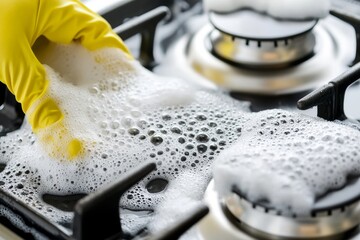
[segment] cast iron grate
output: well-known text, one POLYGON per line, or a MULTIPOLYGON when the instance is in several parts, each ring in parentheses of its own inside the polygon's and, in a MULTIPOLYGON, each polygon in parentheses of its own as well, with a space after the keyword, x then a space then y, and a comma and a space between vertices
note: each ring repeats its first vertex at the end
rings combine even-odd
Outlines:
POLYGON ((344 103, 345 93, 347 89, 351 84, 360 79, 360 18, 355 14, 351 13, 351 11, 346 12, 342 9, 332 9, 330 13, 336 17, 350 24, 354 29, 356 33, 356 54, 355 58, 353 62, 353 66, 347 71, 334 79, 327 84, 320 88, 312 92, 304 97, 298 101, 298 109, 305 110, 315 106, 317 106, 317 116, 332 121, 336 119, 343 120, 347 118, 344 112, 344 103))
MULTIPOLYGON (((75 204, 74 211, 74 219, 72 224, 73 234, 68 235, 46 219, 38 214, 27 205, 18 201, 3 190, 0 190, 0 204, 15 215, 20 217, 26 226, 33 228, 38 232, 50 239, 68 240, 107 239, 131 239, 135 236, 130 236, 122 232, 119 210, 119 204, 121 196, 130 188, 150 173, 156 169, 156 164, 151 162, 132 170, 132 171, 122 177, 114 183, 82 198, 75 204)), ((208 213, 208 208, 203 205, 193 212, 189 213, 186 218, 180 220, 175 224, 169 228, 161 232, 151 235, 144 233, 134 238, 137 239, 149 239, 154 240, 177 239, 186 231, 208 213)), ((23 232, 21 236, 27 239, 33 239, 33 235, 23 232)), ((8 220, 0 218, 2 224, 15 228, 9 224, 8 220)), ((18 228, 15 232, 19 232, 18 228)))

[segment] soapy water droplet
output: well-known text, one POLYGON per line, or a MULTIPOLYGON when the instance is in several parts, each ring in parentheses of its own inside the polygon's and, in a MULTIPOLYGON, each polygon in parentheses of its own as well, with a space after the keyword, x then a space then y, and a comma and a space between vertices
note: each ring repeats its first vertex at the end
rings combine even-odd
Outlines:
POLYGON ((174 133, 178 134, 182 134, 182 130, 178 127, 174 126, 176 127, 171 127, 171 132, 174 133))
POLYGON ((160 145, 163 141, 163 138, 160 136, 155 136, 157 135, 153 136, 152 136, 150 140, 152 144, 156 146, 160 145))
POLYGON ((207 145, 201 144, 197 146, 197 151, 201 154, 206 152, 208 147, 206 146, 207 145))
POLYGON ((203 121, 207 120, 207 117, 205 115, 201 114, 200 114, 196 116, 196 120, 203 121))
POLYGON ((168 121, 172 119, 170 115, 166 114, 165 113, 162 117, 162 118, 164 121, 168 121))
POLYGON ((128 131, 130 135, 136 136, 137 135, 140 133, 139 129, 135 128, 130 128, 128 131))
POLYGON ((205 143, 209 141, 209 139, 208 135, 202 133, 196 136, 196 140, 201 143, 205 143))

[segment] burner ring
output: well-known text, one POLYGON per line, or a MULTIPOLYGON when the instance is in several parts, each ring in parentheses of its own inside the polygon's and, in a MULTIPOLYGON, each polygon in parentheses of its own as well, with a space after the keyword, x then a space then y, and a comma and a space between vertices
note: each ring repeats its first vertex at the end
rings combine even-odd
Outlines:
POLYGON ((291 212, 284 212, 276 209, 263 203, 255 203, 250 201, 243 197, 240 191, 235 186, 233 193, 223 199, 223 205, 224 211, 230 220, 240 221, 241 224, 237 224, 240 229, 254 236, 269 239, 324 239, 344 239, 344 236, 348 236, 352 234, 354 229, 360 224, 360 199, 359 190, 354 193, 354 189, 359 189, 360 180, 352 181, 345 187, 339 190, 330 192, 316 201, 309 214, 297 215, 291 212))
POLYGON ((313 56, 316 43, 314 34, 311 31, 317 23, 317 20, 305 21, 292 21, 278 20, 266 15, 250 10, 243 10, 225 14, 220 14, 213 12, 209 13, 210 21, 215 29, 208 35, 208 50, 215 56, 224 61, 236 66, 262 70, 267 69, 276 69, 289 67, 302 62, 313 56))
POLYGON ((222 33, 241 39, 259 41, 272 41, 290 39, 304 34, 312 30, 317 23, 317 20, 298 21, 293 21, 276 19, 270 16, 256 12, 252 10, 245 9, 239 11, 223 14, 212 12, 209 13, 209 18, 212 25, 222 33))
POLYGON ((198 229, 200 236, 204 239, 242 239, 250 240, 261 239, 284 240, 307 239, 332 240, 355 239, 359 232, 360 228, 353 222, 348 222, 349 216, 357 221, 360 217, 360 201, 350 203, 342 210, 340 209, 333 212, 331 216, 328 216, 328 212, 323 212, 313 216, 302 217, 300 216, 291 216, 277 215, 278 211, 266 211, 262 206, 255 206, 251 203, 237 194, 233 193, 233 195, 226 199, 221 199, 215 188, 214 180, 211 180, 205 192, 204 200, 210 208, 210 213, 203 221, 198 224, 198 229), (253 226, 236 216, 253 219, 253 226), (240 208, 236 207, 230 211, 230 206, 238 206, 239 201, 243 202, 245 207, 240 208), (319 229, 324 231, 322 237, 315 237, 320 235, 319 229), (313 227, 315 223, 320 223, 319 228, 313 227), (260 225, 262 228, 254 228, 254 224, 260 225), (343 231, 334 231, 340 229, 343 231), (337 220, 336 216, 340 217, 337 220), (256 216, 252 215, 254 212, 256 216))
POLYGON ((206 44, 209 51, 216 57, 237 67, 249 68, 250 69, 273 70, 290 67, 303 62, 310 58, 314 55, 314 50, 316 43, 314 34, 311 32, 298 36, 294 38, 281 40, 263 41, 243 40, 245 39, 235 38, 229 35, 222 33, 215 29, 208 35, 206 44))

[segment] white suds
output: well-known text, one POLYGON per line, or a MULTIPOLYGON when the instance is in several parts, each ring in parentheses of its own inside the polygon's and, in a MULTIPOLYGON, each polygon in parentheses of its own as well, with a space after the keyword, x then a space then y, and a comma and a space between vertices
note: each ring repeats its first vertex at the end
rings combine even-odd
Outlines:
MULTIPOLYGON (((77 193, 87 193, 95 191, 105 184, 116 181, 127 171, 147 161, 157 162, 157 170, 125 194, 120 205, 126 209, 141 210, 155 209, 162 202, 167 203, 160 209, 169 209, 165 206, 171 202, 165 199, 176 199, 169 193, 175 193, 178 185, 174 183, 178 177, 186 175, 182 180, 183 191, 189 192, 189 196, 200 200, 203 195, 192 192, 202 193, 205 189, 208 182, 201 180, 211 178, 211 164, 220 151, 237 139, 241 134, 242 117, 248 110, 248 103, 238 102, 221 93, 198 89, 179 79, 166 78, 157 76, 142 67, 138 62, 128 60, 119 50, 107 49, 90 53, 77 45, 70 46, 57 46, 49 56, 41 61, 48 63, 46 69, 50 82, 50 95, 58 101, 65 114, 65 123, 73 135, 85 142, 86 155, 84 159, 73 161, 50 159, 44 152, 27 123, 19 130, 0 139, 1 162, 7 165, 4 171, 0 173, 1 180, 0 187, 35 209, 41 214, 58 224, 69 223, 73 217, 71 212, 64 212, 42 201, 41 194, 67 195, 77 193), (165 190, 159 193, 150 193, 146 187, 154 179, 160 178, 169 182, 165 190)), ((145 226, 138 226, 141 222, 145 224, 152 215, 142 217, 142 221, 137 221, 135 215, 127 212, 122 217, 123 229, 135 232, 145 226)))
POLYGON ((222 152, 215 163, 214 170, 214 177, 217 190, 223 195, 227 195, 234 185, 252 201, 267 200, 270 204, 278 209, 300 213, 308 213, 316 197, 325 193, 329 190, 338 188, 344 185, 348 176, 358 176, 360 172, 360 147, 358 143, 360 136, 360 131, 346 126, 316 118, 312 118, 281 110, 270 110, 259 113, 252 114, 252 118, 243 126, 244 131, 240 139, 229 148, 222 152))
POLYGON ((226 0, 222 1, 214 0, 204 0, 204 5, 205 9, 220 12, 229 12, 244 8, 250 8, 259 12, 263 12, 268 14, 274 17, 288 19, 299 19, 318 18, 322 18, 328 15, 330 7, 330 0, 315 0, 317 1, 309 0, 226 0))
POLYGON ((1 163, 7 165, 0 175, 0 187, 48 219, 64 227, 68 226, 73 217, 72 212, 66 212, 44 202, 42 194, 66 195, 78 193, 89 193, 100 189, 105 184, 116 181, 126 172, 147 161, 155 161, 158 169, 123 195, 120 207, 128 209, 121 214, 123 229, 133 233, 148 225, 149 229, 155 232, 178 218, 183 213, 197 205, 212 175, 213 163, 220 154, 215 166, 215 181, 223 195, 230 189, 224 183, 235 184, 254 200, 267 197, 276 206, 306 211, 312 203, 315 196, 344 183, 347 174, 359 174, 358 142, 360 134, 356 129, 325 121, 279 110, 250 114, 247 103, 234 100, 220 92, 199 89, 180 79, 159 77, 143 68, 137 62, 129 60, 119 50, 109 49, 89 53, 77 45, 57 46, 45 62, 51 66, 46 68, 50 83, 50 95, 59 102, 61 108, 65 110, 65 121, 74 135, 85 142, 86 155, 83 160, 72 161, 51 159, 46 155, 26 121, 21 129, 0 138, 1 163), (159 179, 169 183, 157 192, 151 192, 149 186, 159 179), (87 65, 77 64, 85 57, 87 65), (139 215, 128 210, 143 211, 139 215))

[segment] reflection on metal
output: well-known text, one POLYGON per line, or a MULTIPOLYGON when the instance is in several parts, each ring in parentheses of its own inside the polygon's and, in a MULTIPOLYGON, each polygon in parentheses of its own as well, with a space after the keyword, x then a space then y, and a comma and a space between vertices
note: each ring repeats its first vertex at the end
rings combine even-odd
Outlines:
POLYGON ((317 20, 300 21, 280 20, 258 12, 246 9, 224 14, 209 12, 209 19, 214 28, 208 36, 210 43, 210 51, 219 58, 232 64, 244 67, 260 69, 272 69, 285 68, 299 63, 308 59, 313 55, 315 46, 315 36, 311 31, 317 23, 317 20))
POLYGON ((347 91, 345 92, 344 107, 344 111, 346 116, 351 119, 355 119, 359 121, 360 119, 360 108, 358 107, 353 107, 358 105, 360 101, 360 80, 358 80, 355 82, 347 88, 347 91))
POLYGON ((282 240, 309 239, 314 240, 318 239, 325 240, 354 240, 358 239, 356 235, 359 231, 358 225, 360 218, 360 204, 358 201, 350 204, 343 208, 335 209, 328 211, 319 211, 310 215, 298 216, 291 214, 286 215, 272 209, 267 209, 251 203, 235 194, 227 198, 222 202, 214 187, 213 179, 208 186, 205 195, 205 201, 210 208, 210 214, 197 226, 197 230, 202 239, 211 240, 215 240, 219 239, 226 240, 250 240, 261 239, 282 240))
POLYGON ((214 27, 225 34, 238 38, 257 41, 271 41, 291 39, 297 36, 303 35, 312 30, 317 23, 317 20, 292 20, 278 19, 266 14, 249 9, 242 9, 227 13, 223 13, 209 12, 209 20, 214 27))
POLYGON ((286 215, 282 214, 276 210, 264 208, 248 201, 240 197, 236 194, 232 194, 224 200, 225 208, 242 224, 239 224, 239 228, 257 237, 263 237, 267 239, 291 239, 295 238, 306 239, 317 239, 327 237, 330 239, 344 239, 342 233, 347 233, 347 231, 351 230, 360 223, 360 202, 356 202, 344 208, 328 211, 320 212, 315 215, 310 214, 306 216, 286 215))
POLYGON ((214 189, 214 181, 211 181, 206 191, 204 200, 210 209, 210 213, 196 226, 196 230, 201 239, 212 240, 240 240, 257 240, 253 237, 244 232, 240 231, 239 232, 239 228, 229 221, 223 210, 217 193, 214 189))
POLYGON ((250 41, 243 39, 233 37, 220 32, 217 30, 213 30, 209 35, 211 49, 208 49, 216 56, 223 60, 235 65, 262 70, 263 69, 267 69, 276 70, 280 68, 285 68, 299 63, 306 60, 312 56, 315 45, 315 35, 311 32, 305 34, 291 39, 270 41, 250 41))
POLYGON ((0 225, 0 240, 24 240, 21 238, 17 235, 1 224, 0 225))

